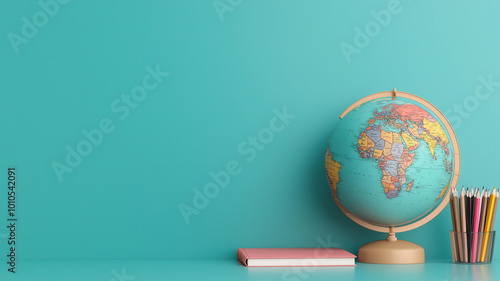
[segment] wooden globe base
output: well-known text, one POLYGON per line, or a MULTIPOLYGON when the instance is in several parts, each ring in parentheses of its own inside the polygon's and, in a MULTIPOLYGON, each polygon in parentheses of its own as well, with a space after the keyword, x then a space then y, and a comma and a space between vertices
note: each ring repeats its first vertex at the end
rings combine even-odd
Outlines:
POLYGON ((408 264, 425 263, 425 253, 422 247, 414 243, 402 240, 397 240, 394 233, 389 233, 388 239, 376 241, 366 244, 359 248, 357 261, 363 263, 386 264, 408 264))

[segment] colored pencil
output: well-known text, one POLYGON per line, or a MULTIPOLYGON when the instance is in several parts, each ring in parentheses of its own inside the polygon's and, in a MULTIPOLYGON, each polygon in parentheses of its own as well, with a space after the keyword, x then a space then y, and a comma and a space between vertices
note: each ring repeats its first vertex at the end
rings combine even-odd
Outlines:
MULTIPOLYGON (((453 192, 450 192, 450 197, 449 201, 450 205, 450 215, 451 213, 452 223, 453 233, 456 233, 455 222, 453 202, 453 192)), ((453 262, 456 262, 457 260, 457 253, 458 249, 457 244, 457 240, 452 237, 452 242, 453 240, 452 247, 452 256, 453 262)))
POLYGON ((477 250, 477 242, 478 236, 479 222, 481 206, 481 198, 478 193, 480 191, 476 190, 474 198, 475 201, 474 206, 474 213, 473 234, 472 247, 471 262, 474 263, 476 262, 477 250))
POLYGON ((460 212, 461 218, 462 242, 463 248, 462 246, 463 252, 463 258, 462 262, 468 263, 467 238, 466 234, 467 230, 466 218, 465 201, 465 196, 463 188, 462 189, 460 196, 460 212))
POLYGON ((496 214, 497 207, 499 198, 500 191, 498 188, 496 191, 495 202, 493 210, 493 212, 490 227, 490 231, 493 231, 494 229, 494 225, 496 214))
POLYGON ((465 219, 466 227, 467 231, 469 229, 468 226, 469 225, 468 218, 469 220, 468 212, 469 208, 468 207, 469 203, 468 200, 468 188, 466 188, 464 192, 464 201, 465 207, 464 205, 465 211, 465 219))
POLYGON ((467 189, 467 193, 466 204, 467 204, 466 209, 467 229, 468 233, 466 233, 467 239, 467 243, 468 247, 467 248, 468 262, 471 262, 471 253, 472 249, 471 245, 472 241, 472 236, 470 233, 473 231, 472 226, 472 214, 471 216, 472 210, 472 198, 471 194, 472 190, 467 189))
POLYGON ((457 246, 458 253, 457 254, 457 260, 462 261, 463 259, 462 239, 461 235, 457 234, 461 232, 460 227, 460 217, 459 208, 458 193, 456 189, 453 192, 453 207, 454 227, 454 233, 453 233, 457 246))
POLYGON ((480 222, 478 232, 479 230, 479 234, 477 246, 477 252, 476 261, 480 263, 481 249, 484 232, 484 229, 486 213, 488 202, 488 191, 483 190, 482 193, 482 200, 481 207, 480 222))
POLYGON ((486 217, 485 228, 484 232, 485 232, 482 245, 481 252, 481 257, 480 262, 484 262, 486 254, 490 229, 492 214, 495 201, 495 193, 496 195, 495 189, 494 189, 491 194, 488 206, 487 216, 486 217))
MULTIPOLYGON (((495 198, 495 202, 494 202, 491 220, 490 228, 490 232, 493 231, 494 231, 494 223, 496 215, 496 211, 498 203, 499 197, 499 190, 496 190, 495 198)), ((493 249, 492 250, 493 245, 494 247, 493 242, 489 242, 487 247, 486 256, 488 259, 488 261, 490 261, 491 253, 490 253, 493 249)), ((493 241, 494 237, 490 237, 490 240, 493 241)))

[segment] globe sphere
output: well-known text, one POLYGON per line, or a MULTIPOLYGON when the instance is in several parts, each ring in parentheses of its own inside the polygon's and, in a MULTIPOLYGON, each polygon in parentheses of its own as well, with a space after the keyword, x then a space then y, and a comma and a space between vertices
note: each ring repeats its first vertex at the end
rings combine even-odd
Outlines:
POLYGON ((371 225, 385 227, 395 227, 409 225, 427 216, 446 200, 448 189, 455 184, 458 177, 457 157, 458 149, 455 136, 448 122, 440 112, 432 106, 423 104, 423 100, 410 94, 395 98, 380 96, 376 98, 369 97, 350 107, 343 115, 331 135, 325 156, 325 163, 327 176, 334 199, 343 211, 371 225))

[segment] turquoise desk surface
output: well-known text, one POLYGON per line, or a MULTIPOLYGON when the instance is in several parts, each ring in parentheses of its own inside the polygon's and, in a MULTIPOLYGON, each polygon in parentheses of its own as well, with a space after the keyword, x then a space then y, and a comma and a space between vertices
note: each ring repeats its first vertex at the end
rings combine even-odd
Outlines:
POLYGON ((84 261, 38 261, 20 261, 18 265, 18 272, 14 274, 9 274, 3 270, 0 274, 0 280, 23 280, 78 281, 83 280, 102 281, 179 280, 280 280, 287 281, 318 280, 399 280, 403 281, 418 280, 439 280, 444 281, 467 280, 498 280, 497 270, 500 265, 500 261, 495 261, 491 264, 473 265, 454 264, 449 261, 429 261, 424 264, 408 265, 379 265, 358 263, 356 267, 303 267, 289 268, 285 267, 275 268, 246 268, 234 260, 144 260, 84 261))

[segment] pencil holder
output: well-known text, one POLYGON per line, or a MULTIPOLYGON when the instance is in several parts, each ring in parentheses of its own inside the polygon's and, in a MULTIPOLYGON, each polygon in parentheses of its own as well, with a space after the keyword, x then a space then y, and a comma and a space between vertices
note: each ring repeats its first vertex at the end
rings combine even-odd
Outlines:
POLYGON ((453 262, 458 263, 489 263, 492 261, 495 237, 495 231, 483 232, 457 232, 451 231, 450 230, 453 262))

